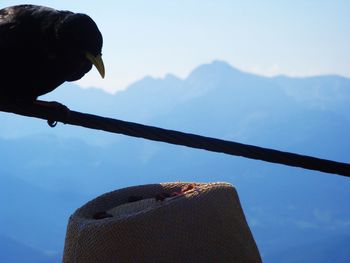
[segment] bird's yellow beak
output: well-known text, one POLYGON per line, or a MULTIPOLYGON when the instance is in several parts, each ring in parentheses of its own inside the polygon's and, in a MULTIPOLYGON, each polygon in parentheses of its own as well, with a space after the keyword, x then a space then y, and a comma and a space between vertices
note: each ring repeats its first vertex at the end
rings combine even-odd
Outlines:
POLYGON ((88 52, 86 54, 86 58, 95 66, 102 78, 106 77, 105 76, 105 70, 103 61, 101 55, 95 56, 88 52))

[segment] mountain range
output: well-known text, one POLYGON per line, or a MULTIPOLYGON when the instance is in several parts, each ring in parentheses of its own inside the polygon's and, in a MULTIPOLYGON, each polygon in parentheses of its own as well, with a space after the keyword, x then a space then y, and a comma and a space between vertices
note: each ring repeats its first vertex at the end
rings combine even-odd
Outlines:
MULTIPOLYGON (((350 256, 349 242, 344 242, 350 238, 350 180, 344 177, 272 164, 134 138, 60 124, 52 129, 44 121, 0 113, 0 151, 1 155, 0 180, 1 215, 0 244, 9 244, 0 246, 0 262, 21 262, 11 258, 22 250, 39 262, 56 262, 62 253, 66 223, 70 214, 90 199, 105 192, 131 185, 170 181, 226 181, 232 183, 237 189, 249 224, 265 262, 302 262, 300 258, 304 258, 306 262, 340 262, 350 256), (294 252, 296 248, 300 252, 297 258, 294 252)), ((40 99, 59 101, 74 110, 193 133, 346 162, 350 163, 350 115, 350 79, 336 75, 295 78, 285 76, 265 77, 241 71, 222 61, 215 61, 195 68, 185 80, 169 74, 162 78, 145 77, 131 85, 124 91, 111 94, 96 88, 83 89, 70 82, 40 99)))

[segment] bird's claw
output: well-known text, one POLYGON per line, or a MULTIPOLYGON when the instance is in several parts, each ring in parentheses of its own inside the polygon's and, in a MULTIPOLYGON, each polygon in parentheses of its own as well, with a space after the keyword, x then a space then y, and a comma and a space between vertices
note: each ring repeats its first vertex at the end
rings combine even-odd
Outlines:
POLYGON ((59 122, 52 120, 47 120, 48 125, 52 128, 54 128, 57 124, 59 122))
POLYGON ((69 117, 70 116, 70 112, 69 108, 62 104, 58 102, 54 101, 49 102, 45 101, 35 101, 34 104, 45 108, 49 110, 52 115, 52 117, 47 120, 48 125, 52 128, 56 126, 58 122, 57 120, 64 122, 62 123, 66 123, 66 121, 69 117))

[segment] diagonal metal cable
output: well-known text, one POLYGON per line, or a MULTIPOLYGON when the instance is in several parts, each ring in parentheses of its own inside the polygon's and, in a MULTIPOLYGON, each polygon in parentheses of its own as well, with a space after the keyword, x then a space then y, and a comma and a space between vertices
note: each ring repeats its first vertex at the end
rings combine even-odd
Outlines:
POLYGON ((275 163, 328 173, 350 177, 350 164, 287 152, 250 145, 187 133, 134 123, 75 111, 70 111, 66 108, 62 107, 49 107, 47 102, 39 101, 37 103, 24 105, 0 103, 0 111, 48 120, 52 127, 55 122, 60 122, 73 125, 136 137, 179 145, 232 155, 275 163))

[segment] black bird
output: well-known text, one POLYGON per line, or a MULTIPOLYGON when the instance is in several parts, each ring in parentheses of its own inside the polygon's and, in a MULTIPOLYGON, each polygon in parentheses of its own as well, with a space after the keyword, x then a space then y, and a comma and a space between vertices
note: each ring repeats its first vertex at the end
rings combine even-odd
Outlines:
POLYGON ((88 15, 66 11, 60 11, 47 7, 32 5, 18 5, 0 9, 0 101, 35 101, 37 97, 53 90, 66 81, 74 81, 83 77, 94 65, 103 78, 105 74, 104 66, 101 55, 103 41, 102 36, 95 22, 88 15))

